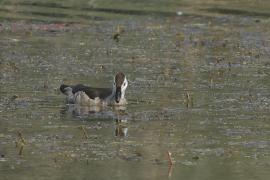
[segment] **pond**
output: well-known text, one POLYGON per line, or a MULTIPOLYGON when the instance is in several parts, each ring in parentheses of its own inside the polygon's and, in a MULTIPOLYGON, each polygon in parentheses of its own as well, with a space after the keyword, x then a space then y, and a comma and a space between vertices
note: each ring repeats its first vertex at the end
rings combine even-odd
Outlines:
POLYGON ((202 4, 200 0, 188 1, 165 0, 153 1, 88 1, 84 0, 76 1, 19 1, 13 0, 0 3, 0 124, 0 167, 1 179, 165 179, 268 179, 270 175, 270 51, 270 3, 253 1, 207 1, 202 4), (101 111, 94 112, 85 107, 77 107, 66 104, 64 95, 59 92, 60 84, 84 84, 97 87, 111 87, 114 75, 120 71, 125 73, 129 82, 126 94, 128 105, 120 110, 110 106, 101 111))

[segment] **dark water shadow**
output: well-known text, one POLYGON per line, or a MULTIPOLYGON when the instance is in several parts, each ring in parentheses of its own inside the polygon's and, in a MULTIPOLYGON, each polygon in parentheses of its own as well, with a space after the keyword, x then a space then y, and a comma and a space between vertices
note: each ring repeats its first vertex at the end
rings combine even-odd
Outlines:
POLYGON ((147 16, 154 16, 171 17, 176 16, 176 13, 172 12, 153 11, 149 10, 132 10, 120 9, 102 8, 83 8, 81 9, 86 11, 101 12, 117 14, 128 15, 147 16))
POLYGON ((203 10, 208 12, 215 13, 226 14, 231 15, 248 16, 253 16, 269 18, 270 17, 270 13, 260 12, 256 12, 241 10, 233 9, 217 8, 209 8, 207 9, 203 9, 203 10))
MULTIPOLYGON (((100 21, 105 20, 105 18, 97 16, 82 15, 80 14, 76 15, 72 15, 64 13, 60 13, 52 12, 49 13, 45 12, 40 12, 22 11, 16 11, 16 14, 28 15, 36 17, 37 16, 49 17, 54 18, 70 18, 70 19, 78 17, 76 18, 78 18, 86 20, 95 20, 100 21)), ((14 13, 13 11, 6 9, 0 8, 0 12, 9 13, 14 13)), ((39 22, 47 21, 42 19, 36 18, 34 18, 35 21, 41 21, 39 22)), ((19 20, 24 18, 12 18, 10 19, 19 20)), ((50 22, 60 22, 59 20, 57 21, 50 20, 50 22)), ((8 19, 9 18, 1 17, 0 18, 4 19, 8 19)), ((32 21, 32 18, 31 19, 32 21)))
POLYGON ((3 12, 7 13, 12 12, 10 10, 2 8, 0 8, 0 12, 3 12))
MULTIPOLYGON (((34 22, 39 23, 63 23, 63 21, 57 20, 47 20, 36 18, 31 18, 27 19, 23 17, 6 17, 0 16, 0 20, 3 21, 26 21, 24 22, 31 21, 32 23, 36 23, 34 22)), ((72 21, 66 21, 70 23, 75 23, 72 21)))
MULTIPOLYGON (((32 6, 50 8, 66 9, 73 10, 85 11, 92 12, 100 12, 116 14, 128 15, 147 16, 147 15, 152 16, 162 16, 164 17, 177 16, 176 12, 165 12, 161 11, 143 10, 132 10, 122 9, 104 8, 85 7, 74 7, 64 6, 60 4, 56 3, 52 3, 36 2, 19 2, 15 4, 17 5, 30 6, 32 6)), ((9 3, 5 3, 6 6, 9 3)))

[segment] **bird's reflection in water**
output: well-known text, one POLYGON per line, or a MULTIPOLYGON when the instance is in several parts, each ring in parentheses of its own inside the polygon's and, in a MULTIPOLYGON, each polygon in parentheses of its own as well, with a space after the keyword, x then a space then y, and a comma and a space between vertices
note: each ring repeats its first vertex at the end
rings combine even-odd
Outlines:
POLYGON ((92 118, 111 119, 115 120, 116 124, 115 125, 115 136, 120 137, 126 137, 128 133, 128 129, 127 124, 128 114, 126 111, 126 107, 124 106, 105 106, 107 107, 101 106, 81 106, 73 104, 70 104, 61 109, 60 113, 63 115, 67 114, 71 114, 76 117, 78 117, 84 119, 92 118))
POLYGON ((104 107, 100 106, 86 106, 72 105, 74 106, 69 106, 69 112, 71 112, 74 116, 83 117, 87 117, 93 115, 102 114, 102 113, 104 109, 104 107))
POLYGON ((112 106, 114 107, 106 106, 82 106, 73 104, 69 104, 67 105, 61 109, 60 113, 63 115, 69 113, 77 117, 82 117, 80 118, 87 117, 96 117, 103 118, 101 117, 108 119, 106 118, 110 118, 117 119, 122 117, 120 116, 126 116, 127 114, 126 112, 125 114, 126 107, 124 106, 112 106))
POLYGON ((128 127, 126 125, 126 121, 124 121, 117 119, 119 120, 116 120, 115 132, 115 136, 120 137, 126 137, 128 133, 128 127))

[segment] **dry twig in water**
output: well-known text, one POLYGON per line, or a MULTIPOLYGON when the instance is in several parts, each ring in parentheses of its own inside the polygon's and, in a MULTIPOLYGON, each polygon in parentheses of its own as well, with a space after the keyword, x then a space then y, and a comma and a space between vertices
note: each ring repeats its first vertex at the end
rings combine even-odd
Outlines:
POLYGON ((83 132, 85 140, 86 139, 88 139, 88 135, 86 131, 84 126, 80 126, 80 128, 83 132))
POLYGON ((192 107, 193 107, 193 99, 189 93, 190 92, 186 92, 186 104, 187 108, 192 107))
POLYGON ((24 144, 21 144, 19 151, 19 155, 22 155, 24 147, 24 144))
POLYGON ((21 132, 18 132, 18 136, 20 141, 22 142, 20 143, 26 144, 26 142, 24 138, 23 137, 21 132))
POLYGON ((26 145, 26 141, 23 137, 21 132, 18 132, 18 138, 15 143, 16 143, 16 147, 20 148, 19 149, 19 153, 17 154, 22 155, 23 154, 23 150, 25 145, 26 145))
POLYGON ((169 165, 168 174, 169 179, 170 178, 172 174, 172 172, 173 166, 171 165, 169 165))
POLYGON ((169 162, 169 165, 172 166, 173 165, 173 161, 171 156, 171 152, 167 151, 168 158, 169 162))

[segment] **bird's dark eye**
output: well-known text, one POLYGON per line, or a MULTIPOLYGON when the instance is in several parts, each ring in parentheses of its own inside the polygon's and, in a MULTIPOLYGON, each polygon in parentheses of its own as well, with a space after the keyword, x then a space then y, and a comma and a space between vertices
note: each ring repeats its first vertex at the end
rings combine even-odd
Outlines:
POLYGON ((125 86, 126 86, 126 83, 122 84, 125 86))

